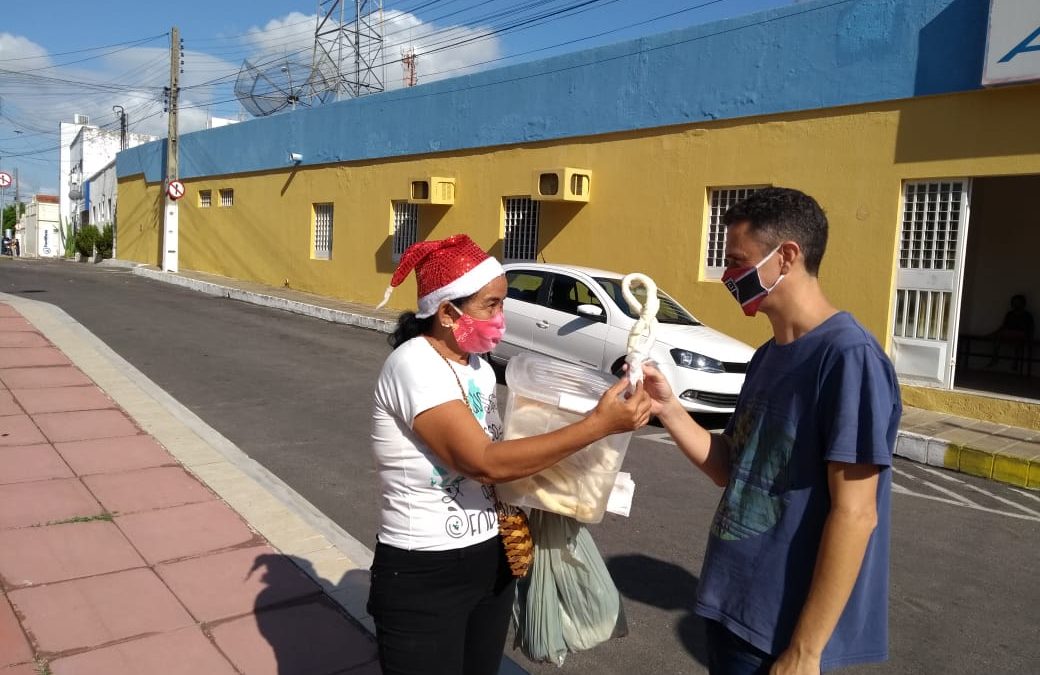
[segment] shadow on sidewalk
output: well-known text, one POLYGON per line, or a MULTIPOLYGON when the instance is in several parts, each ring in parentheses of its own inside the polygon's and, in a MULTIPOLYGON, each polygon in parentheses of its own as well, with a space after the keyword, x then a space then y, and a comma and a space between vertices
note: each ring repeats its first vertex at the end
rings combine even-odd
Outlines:
POLYGON ((675 564, 640 554, 613 556, 605 562, 620 593, 626 598, 647 605, 670 611, 681 610, 685 612, 679 619, 676 629, 676 633, 687 652, 702 665, 707 665, 707 652, 704 620, 693 612, 699 579, 685 569, 675 564))
POLYGON ((248 574, 262 573, 260 580, 265 586, 254 601, 254 614, 259 632, 272 649, 277 666, 277 675, 304 675, 319 672, 354 672, 377 673, 375 644, 371 637, 346 614, 343 609, 311 580, 317 580, 329 593, 367 595, 368 583, 366 570, 350 570, 337 584, 320 578, 309 561, 295 556, 279 554, 264 554, 256 557, 248 574))

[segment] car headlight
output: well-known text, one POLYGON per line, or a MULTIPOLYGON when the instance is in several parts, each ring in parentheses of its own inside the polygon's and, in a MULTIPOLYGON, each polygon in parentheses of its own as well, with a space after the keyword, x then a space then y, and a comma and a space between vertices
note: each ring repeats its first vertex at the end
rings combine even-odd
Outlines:
POLYGON ((675 348, 669 351, 674 361, 677 365, 682 367, 705 372, 718 373, 726 372, 722 362, 691 351, 675 348))

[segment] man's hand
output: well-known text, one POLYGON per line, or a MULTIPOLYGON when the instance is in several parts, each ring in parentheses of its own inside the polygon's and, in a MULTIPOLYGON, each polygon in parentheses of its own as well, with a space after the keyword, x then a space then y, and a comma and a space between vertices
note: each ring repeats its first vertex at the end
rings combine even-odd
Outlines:
POLYGON ((668 382, 662 373, 652 363, 648 362, 643 365, 644 389, 651 399, 651 415, 659 417, 667 408, 679 404, 668 382))

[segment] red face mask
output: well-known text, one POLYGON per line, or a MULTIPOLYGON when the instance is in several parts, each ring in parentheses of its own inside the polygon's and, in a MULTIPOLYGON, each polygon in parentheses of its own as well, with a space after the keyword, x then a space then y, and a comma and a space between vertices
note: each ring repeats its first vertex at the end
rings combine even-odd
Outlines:
POLYGON ((501 340, 505 331, 505 320, 504 313, 500 311, 489 319, 476 319, 464 313, 452 304, 451 306, 460 314, 453 327, 452 331, 456 341, 460 348, 469 353, 481 354, 491 351, 501 340))
POLYGON ((721 279, 731 293, 741 306, 746 316, 753 317, 757 314, 758 307, 771 291, 778 285, 785 275, 781 274, 773 285, 767 288, 762 285, 757 269, 765 263, 779 250, 779 246, 754 266, 726 269, 721 279))

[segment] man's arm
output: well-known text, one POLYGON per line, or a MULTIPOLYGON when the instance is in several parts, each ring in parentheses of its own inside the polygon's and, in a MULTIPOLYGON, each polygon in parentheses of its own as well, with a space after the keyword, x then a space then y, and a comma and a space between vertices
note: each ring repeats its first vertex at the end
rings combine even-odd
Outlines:
POLYGON ((830 462, 827 469, 831 506, 822 534, 811 586, 789 646, 780 656, 771 671, 771 675, 784 675, 808 673, 819 674, 822 653, 845 607, 857 579, 869 540, 878 520, 876 502, 880 467, 876 465, 830 462))

